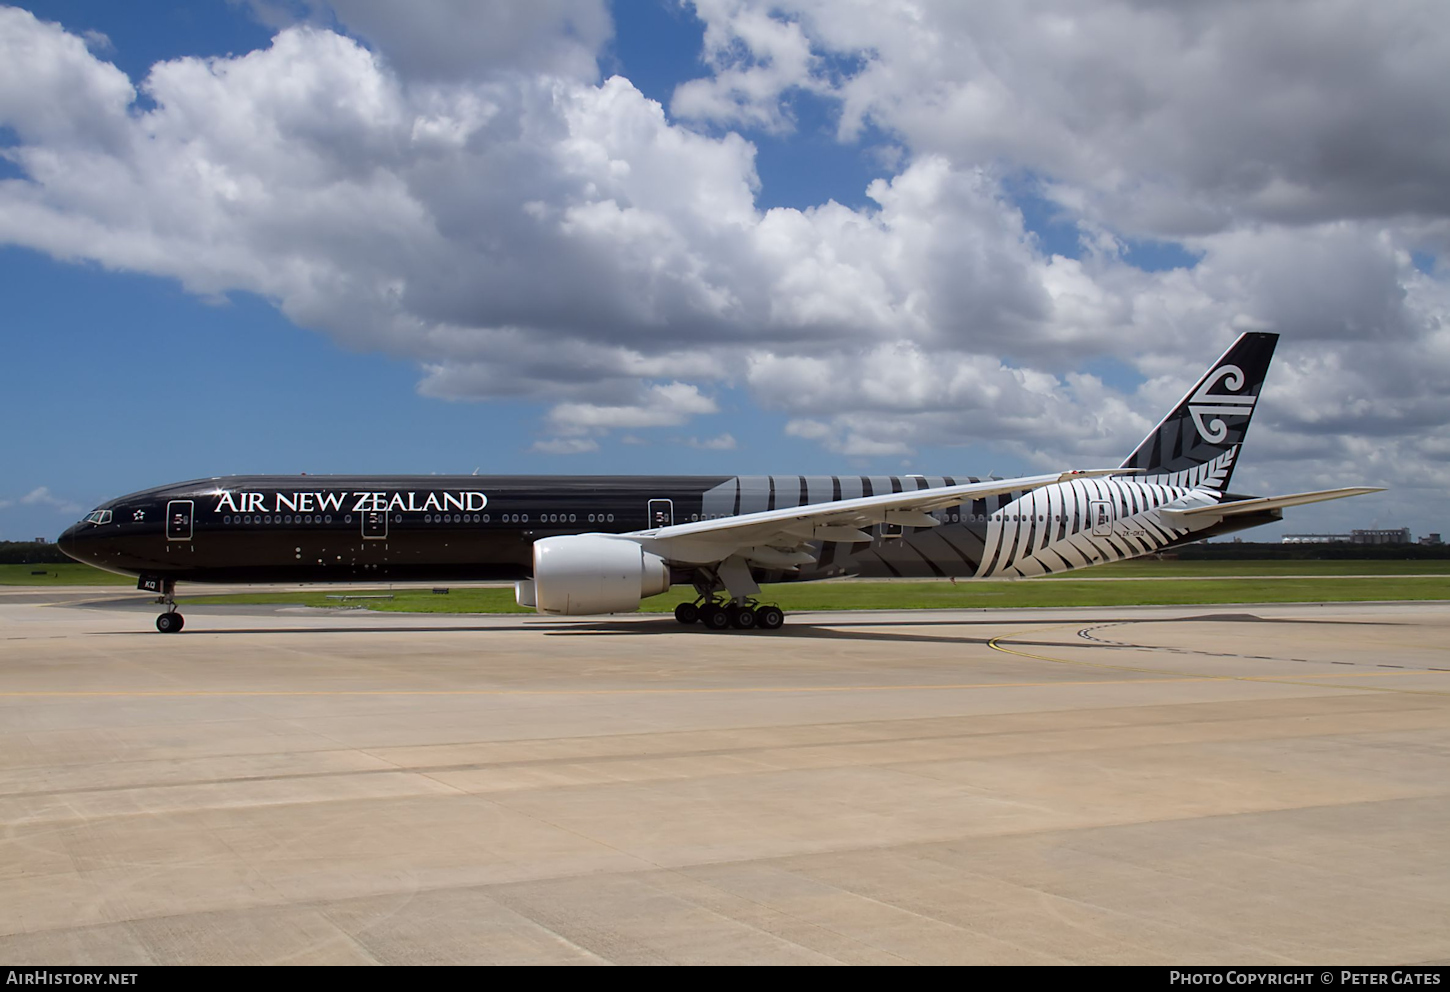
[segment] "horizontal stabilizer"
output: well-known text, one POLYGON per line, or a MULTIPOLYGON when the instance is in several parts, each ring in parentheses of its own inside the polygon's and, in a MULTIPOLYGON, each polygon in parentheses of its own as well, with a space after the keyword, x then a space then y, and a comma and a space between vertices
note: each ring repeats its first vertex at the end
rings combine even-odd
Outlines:
POLYGON ((1352 487, 1345 488, 1248 499, 1183 508, 1164 507, 1159 512, 1165 516, 1181 518, 1224 517, 1259 512, 1384 491, 1382 487, 1352 487))

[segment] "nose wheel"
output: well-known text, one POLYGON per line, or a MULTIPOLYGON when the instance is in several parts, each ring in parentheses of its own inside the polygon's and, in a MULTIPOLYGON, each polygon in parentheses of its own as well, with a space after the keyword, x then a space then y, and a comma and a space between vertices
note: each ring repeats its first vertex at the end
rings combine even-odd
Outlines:
POLYGON ((166 611, 159 615, 156 620, 156 629, 162 633, 173 633, 180 632, 184 626, 184 617, 178 612, 174 596, 174 580, 165 580, 162 587, 162 596, 158 598, 157 603, 167 606, 166 611))

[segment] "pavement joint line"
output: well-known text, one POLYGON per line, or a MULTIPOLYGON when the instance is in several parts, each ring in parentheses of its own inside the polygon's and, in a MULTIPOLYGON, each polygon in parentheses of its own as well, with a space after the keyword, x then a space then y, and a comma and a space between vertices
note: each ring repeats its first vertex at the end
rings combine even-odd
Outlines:
MULTIPOLYGON (((131 698, 248 697, 499 696, 615 696, 689 694, 841 693, 856 692, 947 690, 1181 683, 1212 681, 1237 681, 1299 684, 1293 680, 1264 676, 1226 676, 1191 673, 1176 675, 1160 670, 1102 665, 1051 658, 989 645, 999 651, 1042 661, 1171 676, 1164 678, 1104 679, 1021 682, 824 686, 578 690, 249 690, 45 690, 0 692, 0 698, 131 698)), ((1345 678, 1368 678, 1450 671, 1445 669, 1405 669, 1395 672, 1369 672, 1297 676, 1302 679, 1345 678)), ((1436 690, 1380 689, 1384 691, 1450 695, 1436 690)))
POLYGON ((1214 680, 1214 676, 1187 675, 1155 679, 1103 679, 993 683, 901 684, 838 686, 789 686, 775 687, 560 690, 386 690, 144 690, 134 691, 112 690, 45 690, 0 692, 0 698, 137 697, 169 697, 372 696, 548 696, 710 694, 802 693, 949 690, 1196 682, 1214 680))
MULTIPOLYGON (((1270 656, 1244 655, 1231 652, 1219 652, 1173 646, 1156 646, 1110 640, 1093 636, 1093 632, 1111 627, 1130 626, 1144 621, 1114 621, 1107 623, 1092 624, 1077 631, 1079 637, 1099 645, 1137 650, 1145 650, 1184 655, 1196 655, 1214 658, 1221 658, 1293 662, 1311 664, 1321 663, 1311 659, 1297 658, 1278 658, 1270 656)), ((1331 660, 1330 664, 1355 667, 1372 664, 1376 667, 1402 669, 1406 666, 1383 663, 1356 662, 1331 660)), ((1450 669, 1423 666, 1423 671, 1450 671, 1450 669)), ((1007 637, 1020 637, 1021 631, 1000 636, 1007 637)), ((1049 630, 1059 628, 1040 628, 1049 630)))
MULTIPOLYGON (((1186 673, 1197 679, 1215 681, 1231 681, 1299 685, 1317 688, 1340 688, 1392 693, 1445 696, 1450 696, 1450 691, 1427 689, 1412 689, 1370 685, 1344 685, 1300 681, 1309 678, 1335 678, 1382 674, 1429 674, 1427 670, 1403 670, 1396 673, 1362 673, 1316 676, 1300 676, 1296 679, 1259 676, 1214 675, 1199 673, 1186 673)), ((995 651, 1051 663, 1101 669, 1137 672, 1147 674, 1164 675, 1173 674, 1164 670, 1131 666, 1106 664, 1057 658, 1020 651, 1005 647, 1001 642, 1029 634, 1041 634, 1047 631, 1080 628, 1078 633, 1094 627, 1082 628, 1081 621, 1049 627, 1015 631, 988 639, 987 646, 995 651)), ((1152 651, 1152 647, 1122 644, 1126 647, 1137 647, 1152 651)))

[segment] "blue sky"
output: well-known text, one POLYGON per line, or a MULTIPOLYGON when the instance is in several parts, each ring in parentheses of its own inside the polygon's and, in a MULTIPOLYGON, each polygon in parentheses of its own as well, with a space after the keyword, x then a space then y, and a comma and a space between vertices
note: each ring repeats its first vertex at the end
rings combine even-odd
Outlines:
MULTIPOLYGON (((964 149, 958 125, 924 124, 882 89, 858 132, 838 135, 850 84, 870 80, 867 63, 891 59, 890 38, 860 55, 804 15, 774 19, 775 49, 741 27, 733 48, 742 71, 786 65, 792 29, 809 36, 814 66, 752 102, 729 89, 730 70, 703 58, 705 24, 693 6, 666 0, 614 4, 611 35, 591 53, 599 75, 578 83, 586 97, 601 79, 617 74, 667 110, 662 135, 693 133, 713 142, 695 160, 704 171, 727 159, 731 135, 753 144, 757 212, 782 207, 821 230, 813 251, 821 259, 850 258, 849 226, 833 228, 813 212, 833 200, 895 251, 924 223, 945 252, 963 251, 964 283, 892 287, 884 322, 763 326, 820 295, 784 287, 723 323, 703 310, 680 325, 742 358, 728 373, 698 372, 702 359, 649 351, 658 319, 608 333, 570 330, 557 352, 565 357, 582 342, 639 351, 663 370, 591 386, 588 367, 531 389, 419 386, 436 364, 465 377, 471 358, 375 331, 350 333, 343 299, 330 310, 234 272, 197 272, 182 252, 162 261, 78 244, 57 248, 44 231, 0 239, 0 346, 14 375, 4 400, 11 426, 0 441, 0 540, 53 536, 80 512, 111 495, 175 479, 246 472, 722 473, 731 472, 923 471, 979 474, 1033 471, 1046 456, 1097 466, 1131 450, 1144 419, 1162 412, 1161 399, 1215 355, 1236 319, 1257 327, 1254 307, 1278 314, 1273 300, 1232 298, 1259 263, 1234 257, 1242 233, 1267 227, 1231 190, 1181 188, 1207 178, 1170 176, 1159 199, 1140 193, 1164 171, 1160 163, 1125 160, 1122 187, 1074 173, 1073 159, 1053 159, 1048 125, 1028 140, 1005 126, 964 149), (881 353, 908 342, 927 369, 987 359, 983 369, 934 393, 898 397, 877 380, 881 353), (687 383, 704 399, 655 421, 641 413, 657 386, 687 383), (1001 291, 1002 300, 961 328, 937 301, 960 291, 966 308, 1001 291), (964 410, 957 430, 950 405, 963 391, 1002 395, 987 417, 964 410), (1148 207, 1171 195, 1230 219, 1181 223, 1188 205, 1152 214, 1148 207), (907 192, 928 181, 936 161, 942 207, 916 207, 907 192), (846 378, 841 390, 778 390, 792 376, 846 378), (679 86, 704 79, 725 102, 678 102, 679 86), (1106 256, 1084 255, 1083 236, 1107 232, 1119 246, 1106 256), (866 188, 879 179, 903 193, 885 213, 866 188), (538 450, 560 437, 587 450, 570 456, 538 450), (787 125, 763 125, 748 114, 763 109, 787 125), (1082 373, 1100 384, 1074 385, 1068 377, 1082 373), (703 445, 728 434, 734 447, 703 445), (1123 402, 1094 400, 1101 388, 1123 402)), ((387 26, 301 5, 266 6, 268 24, 246 3, 46 2, 21 6, 91 42, 90 74, 109 61, 138 86, 156 63, 188 56, 225 59, 268 47, 281 27, 277 10, 366 43, 387 64, 404 41, 387 26)), ((46 145, 42 125, 7 117, 0 97, 0 146, 46 145)), ((1304 425, 1278 452, 1287 462, 1321 449, 1323 440, 1304 425)), ((1421 275, 1437 270, 1438 245, 1420 240, 1408 255, 1421 275)), ((694 257, 742 250, 714 231, 691 248, 694 257)), ((0 161, 0 180, 47 185, 18 161, 0 161)), ((410 100, 434 81, 398 76, 395 84, 410 100)), ((82 195, 54 208, 72 219, 90 209, 82 195)), ((699 228, 658 208, 687 242, 699 228)), ((744 274, 756 263, 723 256, 710 262, 744 274)), ((1107 143, 1076 155, 1139 154, 1107 143)), ((144 94, 131 108, 132 120, 158 106, 144 94)), ((1281 227, 1288 237, 1310 237, 1303 223, 1281 227)), ((93 215, 104 225, 126 211, 107 208, 93 215)), ((1352 459, 1352 441, 1339 439, 1336 458, 1352 459)), ((837 285, 870 284, 871 271, 837 285)), ((1267 466, 1253 482, 1278 483, 1267 466)), ((1343 527, 1354 513, 1322 522, 1343 527)))
MULTIPOLYGON (((555 456, 530 451, 542 404, 448 401, 418 396, 416 366, 380 355, 352 353, 288 322, 271 304, 243 292, 213 304, 185 292, 171 279, 105 271, 95 264, 58 261, 29 249, 0 248, 0 294, 7 302, 6 365, 35 373, 24 375, 5 403, 29 429, 6 432, 2 462, 10 467, 1 496, 17 502, 0 511, 0 540, 52 537, 76 515, 71 509, 17 501, 41 486, 71 507, 88 507, 113 495, 177 479, 252 472, 499 473, 695 473, 840 471, 845 459, 781 432, 786 418, 758 410, 744 396, 724 394, 721 414, 696 421, 687 434, 666 430, 643 433, 668 439, 650 446, 613 441, 591 455, 555 456), (734 452, 696 449, 673 438, 711 438, 726 431, 743 442, 734 452)), ((156 60, 237 53, 268 45, 272 33, 238 4, 152 2, 120 4, 31 3, 30 10, 75 32, 101 30, 115 46, 104 54, 138 83, 156 60)), ((859 206, 867 183, 878 175, 860 148, 840 148, 828 137, 822 107, 803 113, 805 134, 792 140, 760 137, 761 206, 806 206, 831 198, 859 206)), ((605 72, 627 75, 647 96, 667 102, 675 84, 704 72, 698 57, 704 27, 692 14, 669 3, 645 1, 616 8, 616 38, 601 63, 605 72)), ((922 451, 919 463, 983 472, 1011 470, 1016 460, 975 451, 922 451)))

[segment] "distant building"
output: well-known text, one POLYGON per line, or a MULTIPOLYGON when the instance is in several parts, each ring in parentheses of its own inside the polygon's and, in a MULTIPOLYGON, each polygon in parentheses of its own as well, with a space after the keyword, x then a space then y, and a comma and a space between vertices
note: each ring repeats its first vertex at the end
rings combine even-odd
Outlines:
POLYGON ((34 543, 39 544, 47 544, 49 540, 45 537, 38 537, 34 539, 34 543))
POLYGON ((1358 529, 1352 531, 1352 538, 1354 544, 1408 544, 1412 542, 1410 531, 1408 527, 1396 529, 1370 529, 1366 530, 1358 529))
POLYGON ((1441 534, 1437 532, 1433 532, 1428 535, 1419 539, 1420 545, 1437 546, 1443 544, 1441 534))
POLYGON ((1291 544, 1311 543, 1316 544, 1341 543, 1350 543, 1353 539, 1352 534, 1284 534, 1280 543, 1291 544))

